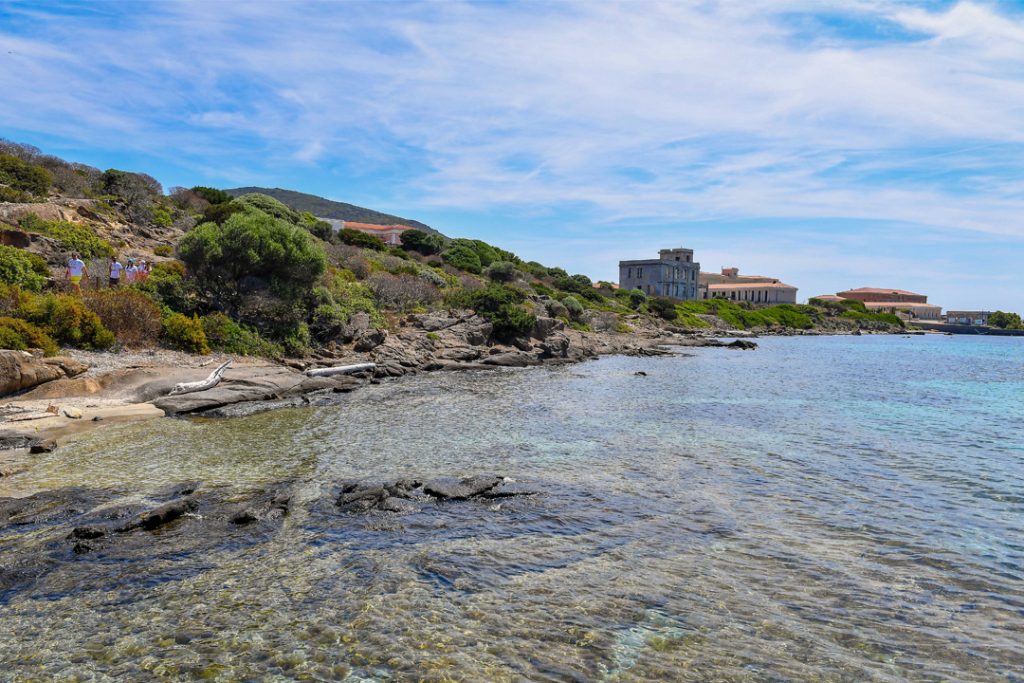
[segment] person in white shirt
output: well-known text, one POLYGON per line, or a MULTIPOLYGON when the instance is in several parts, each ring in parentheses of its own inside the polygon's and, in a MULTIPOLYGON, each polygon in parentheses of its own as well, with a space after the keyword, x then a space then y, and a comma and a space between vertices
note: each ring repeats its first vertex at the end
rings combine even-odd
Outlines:
POLYGON ((125 270, 125 279, 126 283, 130 284, 136 281, 137 278, 138 268, 135 264, 134 259, 130 258, 128 262, 128 266, 125 270))
POLYGON ((109 286, 113 288, 119 286, 122 271, 124 270, 124 266, 118 261, 116 256, 112 256, 111 259, 109 277, 109 286))
POLYGON ((84 262, 80 258, 78 253, 72 253, 71 258, 67 263, 66 277, 70 282, 75 292, 80 292, 80 286, 83 276, 88 277, 88 272, 84 262))

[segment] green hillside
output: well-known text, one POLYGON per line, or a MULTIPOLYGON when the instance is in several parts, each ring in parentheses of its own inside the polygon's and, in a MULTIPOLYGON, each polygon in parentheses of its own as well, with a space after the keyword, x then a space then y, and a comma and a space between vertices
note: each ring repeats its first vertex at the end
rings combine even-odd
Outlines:
POLYGON ((438 231, 421 222, 384 213, 347 203, 334 201, 319 196, 278 188, 242 187, 224 190, 230 195, 236 197, 250 193, 258 193, 270 196, 280 201, 296 211, 307 211, 320 218, 334 219, 384 225, 397 223, 417 228, 426 232, 440 234, 438 231))

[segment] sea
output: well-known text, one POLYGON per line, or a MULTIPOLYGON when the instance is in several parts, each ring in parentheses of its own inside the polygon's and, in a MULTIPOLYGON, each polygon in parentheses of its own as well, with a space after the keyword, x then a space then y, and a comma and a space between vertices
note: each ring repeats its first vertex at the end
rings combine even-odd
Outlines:
POLYGON ((175 544, 176 525, 151 533, 152 555, 127 560, 102 552, 70 554, 51 530, 0 528, 0 556, 31 546, 48 559, 31 579, 0 586, 0 680, 79 681, 1024 681, 1024 338, 927 336, 763 337, 757 350, 687 349, 662 357, 610 357, 558 367, 423 374, 371 386, 318 405, 283 409, 236 419, 169 419, 110 426, 67 440, 55 452, 35 457, 29 470, 0 480, 0 497, 76 486, 136 502, 171 484, 193 480, 226 496, 285 482, 296 493, 281 525, 253 541, 242 528, 201 546, 175 544), (414 514, 337 512, 329 503, 340 482, 465 475, 499 473, 533 496, 435 503, 414 514))

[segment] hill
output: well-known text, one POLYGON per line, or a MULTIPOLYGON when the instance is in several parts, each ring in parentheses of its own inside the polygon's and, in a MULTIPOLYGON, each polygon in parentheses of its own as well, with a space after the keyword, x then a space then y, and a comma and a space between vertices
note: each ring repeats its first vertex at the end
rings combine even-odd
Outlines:
POLYGON ((436 230, 421 222, 384 213, 347 203, 334 201, 319 196, 278 188, 243 187, 225 190, 229 195, 236 197, 250 193, 260 193, 273 197, 296 211, 307 211, 320 218, 333 219, 384 225, 397 223, 420 229, 428 233, 441 234, 436 230))

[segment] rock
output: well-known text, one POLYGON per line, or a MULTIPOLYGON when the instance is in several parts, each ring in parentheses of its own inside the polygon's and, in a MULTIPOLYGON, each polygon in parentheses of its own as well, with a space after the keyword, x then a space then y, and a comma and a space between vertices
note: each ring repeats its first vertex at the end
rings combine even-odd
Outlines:
POLYGON ((426 482, 423 486, 423 492, 438 499, 465 500, 482 494, 492 489, 504 481, 503 477, 495 475, 476 475, 459 479, 452 477, 439 478, 426 482))
POLYGON ((753 350, 757 348, 757 344, 754 342, 742 339, 737 339, 725 346, 728 348, 744 350, 753 350))
POLYGON ((75 527, 68 538, 89 540, 102 537, 106 534, 105 530, 91 526, 85 526, 81 527, 75 527))
POLYGON ((538 317, 532 332, 532 336, 539 340, 545 340, 554 332, 565 330, 565 322, 551 317, 538 317))
POLYGON ((569 338, 564 334, 560 333, 553 333, 540 344, 541 354, 541 358, 567 358, 571 342, 569 338))
POLYGON ((37 440, 35 437, 28 435, 15 432, 0 432, 0 450, 7 450, 25 448, 30 448, 37 440))
POLYGON ((530 339, 521 337, 516 337, 511 342, 512 345, 521 351, 528 352, 532 351, 533 347, 530 339))
POLYGON ((636 376, 641 376, 646 377, 647 375, 647 373, 643 371, 638 371, 633 374, 636 376))
POLYGON ((357 338, 364 332, 369 329, 370 321, 370 317, 368 313, 364 312, 357 312, 352 314, 342 333, 343 338, 350 340, 357 338))
POLYGON ((48 439, 44 440, 41 440, 31 444, 28 451, 33 454, 48 453, 56 449, 58 443, 53 439, 48 439))
POLYGON ((383 329, 368 329, 359 335, 354 346, 354 350, 358 352, 364 352, 372 350, 383 343, 387 336, 387 331, 383 329))
POLYGON ((13 476, 14 475, 28 470, 28 466, 17 464, 15 465, 0 465, 0 478, 13 476))
POLYGON ((88 367, 67 358, 49 358, 45 359, 35 358, 30 354, 22 351, 0 350, 0 395, 22 391, 46 382, 83 373, 88 367))
POLYGON ((75 407, 68 407, 63 409, 63 414, 67 417, 73 419, 82 419, 82 411, 75 407))
POLYGON ((490 356, 483 360, 484 364, 502 367, 525 367, 531 364, 534 359, 532 355, 522 352, 508 352, 506 353, 500 353, 490 356))
POLYGON ((191 498, 186 497, 173 500, 157 507, 152 510, 141 513, 127 524, 116 530, 122 532, 130 531, 139 528, 146 530, 153 530, 169 523, 194 510, 197 506, 195 501, 191 498))

